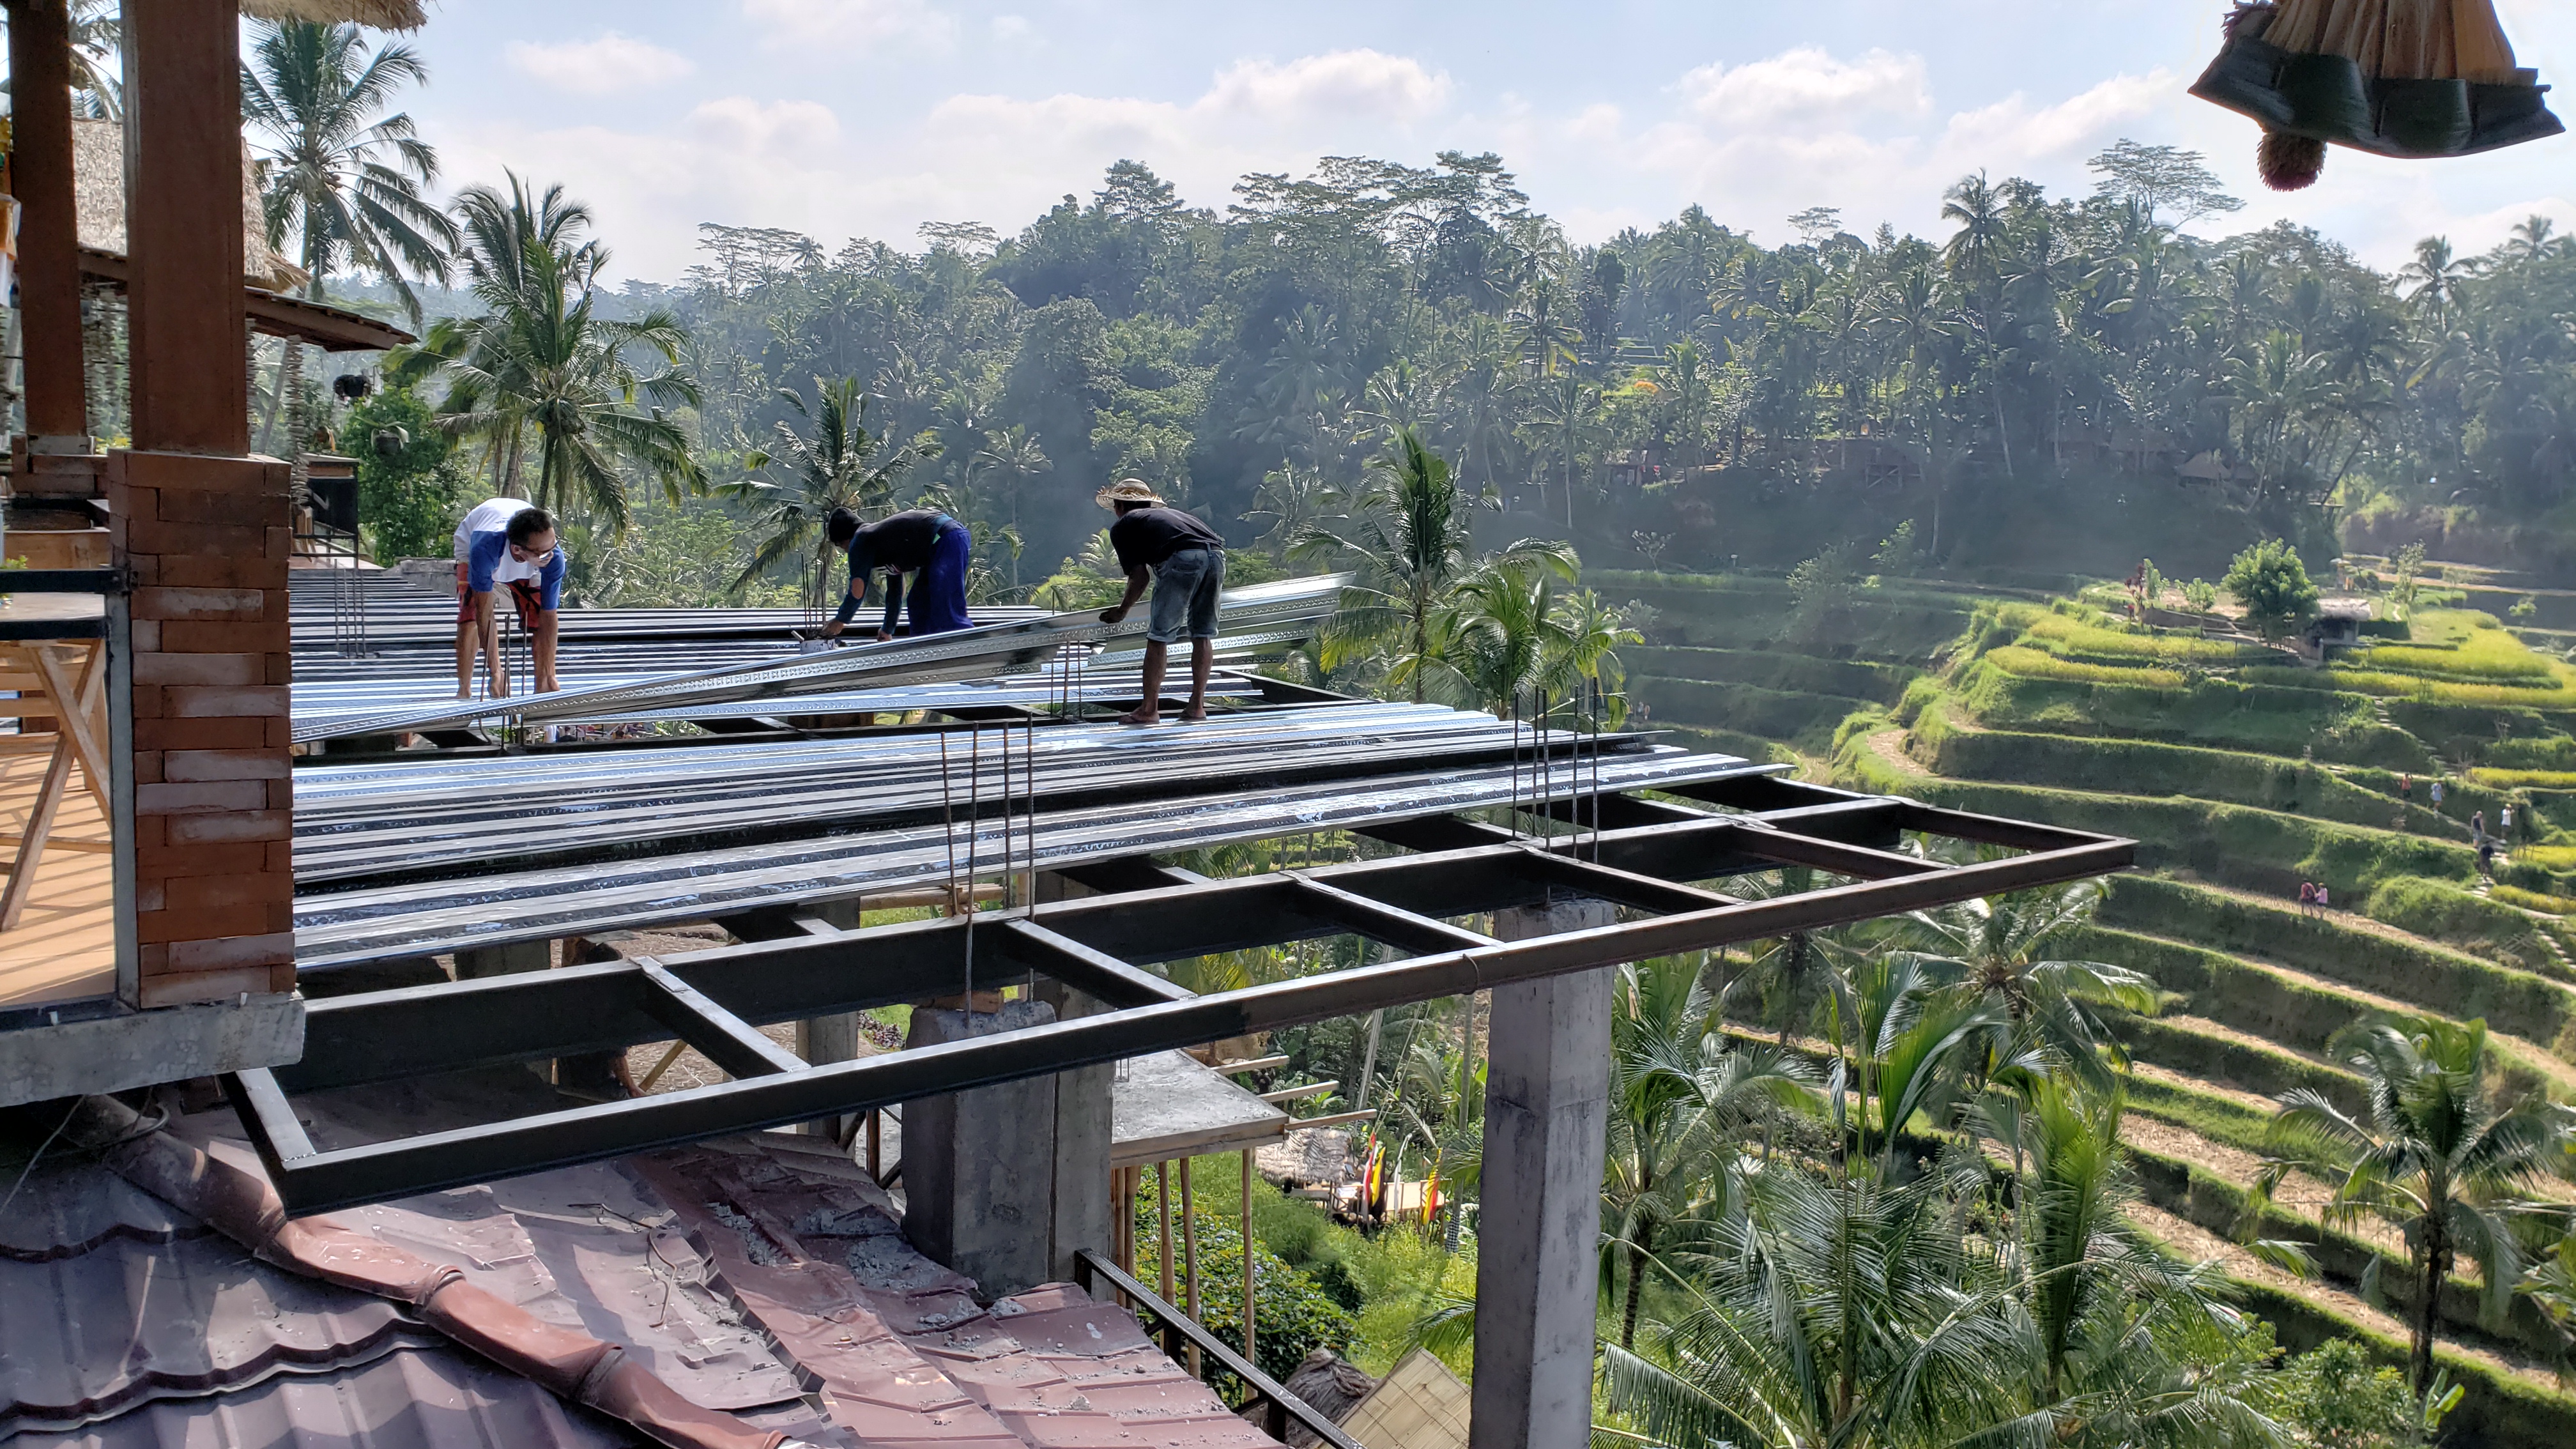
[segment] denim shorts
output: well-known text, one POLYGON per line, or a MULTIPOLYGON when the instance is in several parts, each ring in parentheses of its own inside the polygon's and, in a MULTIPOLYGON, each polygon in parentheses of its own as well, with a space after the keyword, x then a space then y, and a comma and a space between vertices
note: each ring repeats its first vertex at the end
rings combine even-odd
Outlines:
POLYGON ((1224 551, 1201 547, 1178 550, 1153 570, 1155 585, 1150 601, 1147 639, 1168 645, 1185 636, 1192 639, 1213 639, 1217 634, 1218 604, 1225 572, 1224 551))

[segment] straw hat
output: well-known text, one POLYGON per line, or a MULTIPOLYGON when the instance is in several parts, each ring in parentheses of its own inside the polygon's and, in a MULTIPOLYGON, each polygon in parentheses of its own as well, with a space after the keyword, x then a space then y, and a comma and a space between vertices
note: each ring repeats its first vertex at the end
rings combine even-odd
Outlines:
POLYGON ((1104 508, 1114 509, 1119 503, 1138 503, 1161 506, 1165 501, 1143 479, 1131 478, 1122 479, 1103 489, 1096 496, 1096 501, 1104 508))

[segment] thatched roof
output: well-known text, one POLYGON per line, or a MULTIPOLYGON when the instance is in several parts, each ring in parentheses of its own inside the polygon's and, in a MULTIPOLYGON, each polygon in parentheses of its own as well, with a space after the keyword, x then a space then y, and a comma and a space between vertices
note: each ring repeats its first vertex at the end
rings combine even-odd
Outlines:
POLYGON ((408 30, 420 28, 427 18, 417 0, 241 0, 240 13, 257 19, 327 23, 354 23, 385 30, 408 30))
MULTIPOLYGON (((122 257, 126 251, 123 131, 118 122, 80 119, 74 120, 74 189, 78 245, 122 257)), ((272 251, 266 242, 262 212, 245 143, 244 174, 245 282, 272 291, 289 291, 309 280, 303 271, 272 251)))

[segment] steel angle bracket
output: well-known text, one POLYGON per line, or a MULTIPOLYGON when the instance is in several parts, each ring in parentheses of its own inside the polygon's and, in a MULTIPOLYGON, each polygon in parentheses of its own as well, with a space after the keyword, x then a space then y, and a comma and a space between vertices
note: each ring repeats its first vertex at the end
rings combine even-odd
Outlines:
POLYGON ((1136 890, 1051 903, 1005 916, 924 921, 631 961, 326 999, 308 1005, 306 1055, 293 1066, 234 1074, 226 1085, 289 1211, 302 1215, 751 1130, 819 1119, 1264 1031, 1689 951, 1705 950, 2097 876, 2132 863, 2133 841, 1782 782, 1764 788, 1772 811, 1645 825, 1547 841, 1487 840, 1402 856, 1215 881, 1135 874, 1136 890), (474 1066, 616 1048, 678 1036, 733 1059, 739 1079, 674 1093, 579 1106, 400 1139, 318 1150, 295 1117, 294 1097, 474 1066), (1100 1001, 1106 1010, 1041 1026, 823 1066, 806 1066, 767 1046, 758 1025, 950 993, 971 948, 978 977, 1041 971, 1100 1001), (1195 997, 1170 988, 1146 964, 1342 933, 1384 941, 1409 956, 1387 963, 1195 997), (1619 902, 1624 917, 1610 925, 1503 943, 1451 923, 1465 916, 1574 896, 1619 902), (1737 900, 1696 883, 1783 864, 1822 869, 1833 883, 1769 899, 1737 900), (1905 831, 2001 845, 2021 853, 1955 867, 1881 848, 1905 831))

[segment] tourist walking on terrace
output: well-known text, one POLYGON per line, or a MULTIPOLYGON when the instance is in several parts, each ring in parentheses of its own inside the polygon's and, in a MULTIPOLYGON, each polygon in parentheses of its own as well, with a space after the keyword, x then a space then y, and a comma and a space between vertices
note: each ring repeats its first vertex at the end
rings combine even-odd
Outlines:
POLYGON ((2401 803, 2411 804, 2412 788, 2411 773, 2402 773, 2400 784, 2401 803))
POLYGON ((836 508, 827 516, 826 535, 832 544, 847 550, 850 569, 849 584, 836 616, 823 630, 824 639, 836 638, 858 614, 875 570, 884 570, 884 613, 874 636, 878 642, 888 641, 905 603, 904 574, 917 573, 910 598, 909 633, 915 637, 970 628, 965 586, 973 539, 967 527, 942 512, 925 508, 902 511, 865 527, 846 508, 836 508))
POLYGON ((1182 722, 1203 722, 1225 567, 1223 539, 1193 515, 1171 508, 1142 480, 1128 477, 1102 490, 1095 500, 1117 515, 1108 535, 1128 582, 1121 602, 1101 615, 1104 622, 1119 623, 1152 585, 1147 644, 1141 670, 1141 702, 1120 721, 1138 726, 1158 723, 1160 698, 1170 645, 1186 635, 1192 643, 1192 688, 1182 722))
POLYGON ((2321 882, 2316 885, 2315 901, 2318 912, 2322 914, 2330 909, 2330 899, 2329 890, 2326 884, 2321 882))
POLYGON ((2431 808, 2438 812, 2442 809, 2444 798, 2444 788, 2442 780, 2437 777, 2429 781, 2428 792, 2431 808))
POLYGON ((2513 837, 2514 811, 2510 802, 2500 806, 2497 834, 2498 838, 2509 845, 2513 837))
POLYGON ((2483 842, 2486 838, 2484 813, 2482 809, 2473 811, 2470 823, 2472 832, 2473 842, 2483 842))
POLYGON ((2300 910, 2303 915, 2313 915, 2316 903, 2316 888, 2312 882, 2301 882, 2298 897, 2300 910))

